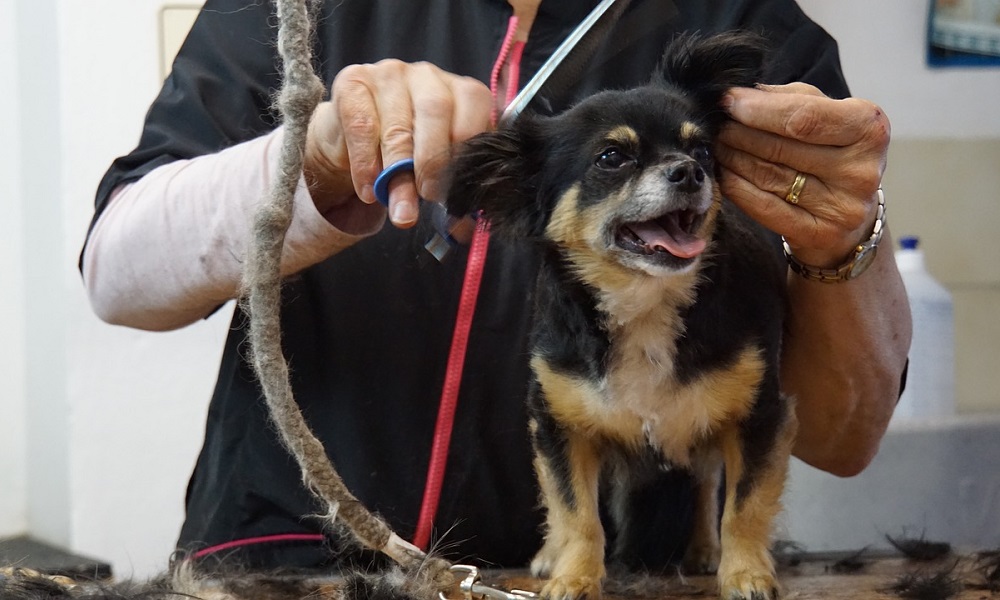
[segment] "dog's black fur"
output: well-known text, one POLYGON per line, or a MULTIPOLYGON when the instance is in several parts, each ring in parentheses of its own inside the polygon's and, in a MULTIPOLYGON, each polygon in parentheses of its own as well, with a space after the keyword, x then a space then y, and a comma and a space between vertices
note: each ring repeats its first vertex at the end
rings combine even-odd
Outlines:
POLYGON ((601 92, 554 117, 523 116, 510 126, 472 138, 456 156, 447 209, 455 215, 483 212, 495 235, 532 244, 543 255, 537 283, 532 363, 535 376, 528 397, 536 467, 547 512, 546 542, 531 565, 534 574, 549 577, 543 596, 563 599, 599 596, 604 573, 604 535, 598 515, 598 492, 608 494, 611 515, 620 531, 643 526, 629 521, 628 496, 664 466, 690 470, 699 484, 699 512, 685 563, 698 570, 717 569, 723 598, 773 598, 778 592, 769 549, 770 524, 777 511, 795 428, 791 402, 779 393, 778 359, 783 327, 785 263, 771 236, 720 195, 712 153, 713 142, 728 117, 720 103, 728 88, 758 83, 766 51, 760 37, 736 32, 709 37, 683 36, 671 44, 650 84, 636 89, 601 92), (720 550, 716 496, 723 462, 727 477, 720 550))

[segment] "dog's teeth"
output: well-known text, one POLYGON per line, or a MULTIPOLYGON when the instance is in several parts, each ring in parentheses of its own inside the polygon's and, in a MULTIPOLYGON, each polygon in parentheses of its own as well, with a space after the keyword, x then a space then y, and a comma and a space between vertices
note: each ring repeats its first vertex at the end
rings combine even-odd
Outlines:
POLYGON ((641 245, 645 243, 632 229, 626 226, 621 227, 621 231, 625 237, 630 241, 641 245))

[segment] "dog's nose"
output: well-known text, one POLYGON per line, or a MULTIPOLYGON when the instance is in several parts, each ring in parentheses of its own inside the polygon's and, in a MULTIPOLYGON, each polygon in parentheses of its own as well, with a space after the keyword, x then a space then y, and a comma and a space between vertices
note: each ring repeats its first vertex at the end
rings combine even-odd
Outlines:
POLYGON ((684 192, 694 192, 700 189, 705 179, 705 171, 695 160, 683 160, 677 161, 667 166, 666 171, 666 175, 669 182, 677 187, 678 190, 684 192))

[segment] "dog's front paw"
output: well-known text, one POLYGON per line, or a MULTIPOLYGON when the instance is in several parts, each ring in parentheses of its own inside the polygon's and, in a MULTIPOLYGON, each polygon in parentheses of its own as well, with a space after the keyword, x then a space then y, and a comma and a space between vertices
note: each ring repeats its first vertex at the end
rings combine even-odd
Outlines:
POLYGON ((553 578, 546 582, 540 593, 541 597, 545 600, 601 600, 601 578, 585 576, 563 576, 553 578))
POLYGON ((682 564, 683 571, 688 574, 709 574, 716 573, 719 567, 720 555, 720 547, 718 543, 708 543, 704 544, 691 544, 686 551, 682 564))
POLYGON ((720 576, 720 599, 725 600, 777 600, 780 594, 777 580, 773 572, 746 569, 734 572, 726 576, 720 576))

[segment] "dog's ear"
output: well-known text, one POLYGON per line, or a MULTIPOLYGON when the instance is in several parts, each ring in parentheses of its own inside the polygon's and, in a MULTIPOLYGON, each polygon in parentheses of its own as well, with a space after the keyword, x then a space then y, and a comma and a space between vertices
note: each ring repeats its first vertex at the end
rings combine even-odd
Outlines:
POLYGON ((449 214, 459 216, 480 213, 489 220, 492 231, 504 237, 513 238, 538 237, 543 233, 545 211, 539 204, 538 181, 543 164, 541 141, 535 133, 536 128, 531 117, 524 115, 513 126, 475 136, 460 145, 451 163, 446 205, 449 214))
POLYGON ((710 111, 707 116, 718 126, 726 119, 723 112, 716 110, 726 90, 732 87, 751 87, 761 81, 768 49, 767 40, 761 36, 747 31, 733 31, 709 36, 702 36, 698 34, 684 34, 675 38, 667 48, 658 69, 653 78, 653 82, 673 86, 693 97, 697 105, 710 111))

